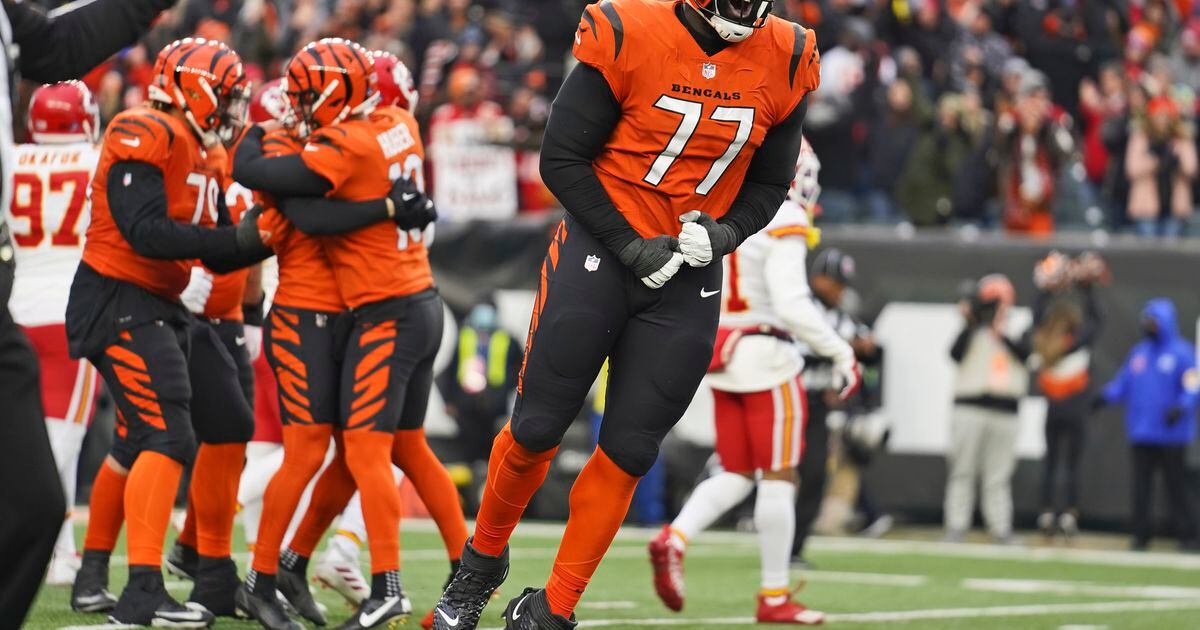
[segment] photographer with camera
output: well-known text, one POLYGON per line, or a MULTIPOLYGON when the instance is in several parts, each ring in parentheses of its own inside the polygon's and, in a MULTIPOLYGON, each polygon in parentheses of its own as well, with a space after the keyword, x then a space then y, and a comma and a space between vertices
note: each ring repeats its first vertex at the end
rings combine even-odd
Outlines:
POLYGON ((1128 203, 1128 216, 1135 224, 1138 234, 1147 237, 1178 237, 1182 234, 1193 212, 1192 184, 1198 173, 1197 149, 1177 104, 1169 95, 1158 95, 1147 104, 1145 120, 1131 132, 1125 156, 1125 168, 1130 184, 1128 203))
POLYGON ((949 451, 947 455, 948 473, 944 510, 946 541, 962 542, 971 524, 974 509, 976 484, 980 484, 981 508, 989 532, 996 543, 1013 544, 1011 478, 1015 467, 1018 426, 1018 401, 1027 392, 1029 376, 1025 363, 1029 355, 1028 334, 1017 341, 1005 335, 1008 312, 1015 300, 1015 291, 1009 279, 1001 274, 989 274, 975 283, 969 295, 959 303, 965 325, 949 352, 957 367, 954 390, 955 396, 949 451))

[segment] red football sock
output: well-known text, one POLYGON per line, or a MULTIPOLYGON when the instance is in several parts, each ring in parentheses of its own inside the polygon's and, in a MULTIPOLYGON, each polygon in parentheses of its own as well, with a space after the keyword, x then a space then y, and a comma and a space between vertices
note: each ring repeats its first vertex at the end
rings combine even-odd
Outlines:
POLYGON ((321 474, 314 487, 308 507, 291 540, 287 547, 304 557, 311 557, 316 546, 333 521, 345 508, 356 490, 354 480, 347 466, 340 432, 336 432, 335 437, 338 442, 338 449, 334 458, 321 474))
POLYGON ((391 470, 391 455, 393 434, 363 428, 344 432, 346 461, 360 493, 371 558, 371 573, 376 574, 399 569, 399 528, 401 513, 400 493, 391 470))
POLYGON ((500 555, 533 495, 544 481, 558 447, 539 453, 527 450, 516 442, 511 432, 510 425, 506 425, 493 443, 485 489, 476 521, 476 530, 472 542, 473 549, 492 556, 500 555))
POLYGON ((129 474, 124 499, 127 524, 127 543, 129 566, 160 567, 165 535, 183 471, 182 464, 160 453, 145 450, 138 457, 129 474))
POLYGON ((282 428, 284 444, 284 456, 282 464, 270 481, 264 493, 262 513, 252 568, 260 573, 274 575, 277 571, 281 544, 304 490, 323 464, 333 430, 332 425, 324 424, 286 425, 282 428))
POLYGON ((245 443, 200 444, 193 470, 189 504, 189 522, 195 521, 195 544, 199 555, 214 558, 230 557, 234 517, 237 510, 237 491, 241 473, 245 463, 245 443))
POLYGON ((451 561, 459 559, 468 536, 465 519, 457 490, 448 472, 430 448, 423 428, 397 431, 395 435, 391 459, 411 481, 417 493, 436 523, 451 561))
POLYGON ((569 618, 626 516, 639 478, 629 475, 618 466, 598 447, 578 476, 570 494, 568 523, 546 587, 547 599, 553 613, 569 618))
POLYGON ((116 471, 105 462, 101 465, 93 484, 89 504, 89 516, 83 548, 87 550, 110 552, 114 549, 124 518, 124 493, 128 476, 116 471))

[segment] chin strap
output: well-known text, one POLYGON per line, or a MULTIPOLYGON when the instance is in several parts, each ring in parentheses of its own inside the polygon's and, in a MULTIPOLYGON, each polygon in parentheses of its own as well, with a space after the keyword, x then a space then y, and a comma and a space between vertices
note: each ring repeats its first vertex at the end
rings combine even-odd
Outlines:
POLYGON ((736 43, 745 40, 755 29, 752 27, 737 24, 717 15, 706 16, 709 22, 720 37, 724 40, 732 43, 736 43))

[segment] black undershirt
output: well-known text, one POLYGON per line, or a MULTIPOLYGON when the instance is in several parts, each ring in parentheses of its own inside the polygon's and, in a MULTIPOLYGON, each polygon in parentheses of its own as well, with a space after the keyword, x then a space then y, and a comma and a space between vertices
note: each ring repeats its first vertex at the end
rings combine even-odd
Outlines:
MULTIPOLYGON (((618 252, 640 236, 616 207, 596 175, 592 163, 603 149, 621 116, 621 108, 605 78, 596 68, 580 63, 567 77, 552 105, 540 158, 540 171, 544 182, 568 212, 611 251, 618 252)), ((783 121, 770 129, 748 166, 742 186, 727 212, 718 222, 735 228, 737 245, 767 225, 785 199, 789 185, 794 176, 807 104, 805 98, 783 121)), ((707 54, 715 54, 729 45, 706 25, 700 30, 689 21, 681 4, 676 15, 707 54)))

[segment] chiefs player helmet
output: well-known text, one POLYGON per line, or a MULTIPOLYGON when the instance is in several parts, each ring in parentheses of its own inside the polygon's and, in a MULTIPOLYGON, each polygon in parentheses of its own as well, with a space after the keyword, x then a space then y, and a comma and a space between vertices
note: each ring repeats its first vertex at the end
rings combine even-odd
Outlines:
POLYGON ((283 83, 289 109, 296 122, 296 132, 302 138, 320 128, 338 123, 351 115, 369 112, 378 102, 373 59, 369 52, 358 44, 341 38, 326 38, 307 45, 290 60, 285 69, 283 83))
POLYGON ((788 199, 798 204, 811 213, 815 207, 821 190, 818 180, 821 163, 812 147, 806 138, 802 136, 802 143, 797 162, 795 176, 790 185, 788 193, 788 199))
POLYGON ((179 108, 204 143, 210 146, 219 141, 229 145, 238 137, 245 122, 249 99, 249 87, 240 56, 222 43, 198 38, 185 38, 165 46, 157 57, 149 90, 150 100, 179 108))
POLYGON ((705 18, 721 38, 727 41, 736 43, 746 39, 756 30, 765 26, 775 0, 685 0, 705 18))
POLYGON ((249 106, 249 118, 252 123, 257 124, 271 120, 275 120, 289 127, 287 98, 283 90, 283 80, 278 78, 264 83, 254 95, 249 106))
POLYGON ((44 85, 35 90, 29 104, 27 123, 30 136, 36 144, 54 144, 97 141, 101 130, 99 110, 91 92, 85 84, 76 80, 44 85))
POLYGON ((393 54, 382 49, 370 52, 373 59, 378 90, 382 105, 392 105, 406 109, 411 113, 416 109, 418 98, 418 93, 411 73, 404 63, 393 54))

